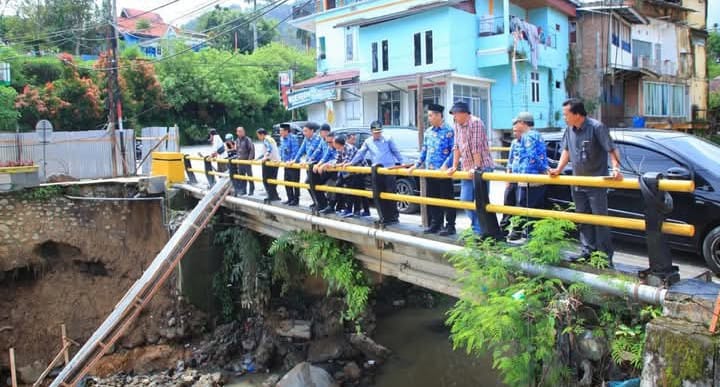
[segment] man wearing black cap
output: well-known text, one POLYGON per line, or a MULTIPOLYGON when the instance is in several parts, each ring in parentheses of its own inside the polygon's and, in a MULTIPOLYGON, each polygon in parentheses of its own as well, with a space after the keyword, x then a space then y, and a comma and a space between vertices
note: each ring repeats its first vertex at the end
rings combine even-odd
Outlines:
MULTIPOLYGON (((491 171, 494 166, 494 162, 490 154, 485 127, 481 119, 471 115, 468 104, 462 101, 457 101, 451 110, 455 123, 455 141, 454 145, 452 167, 447 171, 450 176, 457 170, 460 162, 463 170, 472 173, 476 170, 485 171, 491 171)), ((475 201, 475 191, 474 180, 462 180, 461 185, 461 192, 460 199, 464 201, 475 201)), ((475 234, 482 236, 483 232, 476 211, 467 210, 466 213, 471 222, 471 226, 475 234)), ((485 182, 487 190, 489 186, 485 182)))
MULTIPOLYGON (((372 136, 365 140, 363 144, 349 163, 343 165, 358 165, 366 161, 368 153, 372 165, 381 165, 387 168, 392 168, 398 165, 402 165, 404 160, 395 143, 390 137, 385 138, 382 134, 382 124, 378 121, 373 121, 370 126, 372 136)), ((399 219, 399 215, 396 202, 388 200, 381 199, 380 204, 382 216, 380 220, 384 225, 389 225, 398 223, 399 219)), ((378 189, 383 192, 396 193, 396 180, 395 176, 387 175, 379 175, 379 185, 378 189)))
MULTIPOLYGON (((256 132, 258 139, 264 144, 264 153, 257 159, 264 161, 271 161, 275 162, 280 161, 279 151, 275 140, 269 135, 265 129, 259 128, 256 132)), ((280 198, 277 192, 277 186, 274 184, 266 183, 264 180, 263 184, 267 195, 266 202, 270 202, 280 200, 280 198)), ((262 176, 267 179, 277 179, 278 167, 262 164, 262 176)))
MULTIPOLYGON (((443 114, 444 106, 431 103, 428 107, 428 119, 431 126, 425 133, 419 160, 409 168, 410 171, 425 164, 427 169, 434 170, 446 169, 453 159, 454 131, 444 121, 443 114)), ((423 233, 430 234, 438 233, 444 236, 455 234, 456 209, 434 206, 428 206, 430 225, 423 233), (443 221, 447 222, 443 229, 443 221)), ((452 200, 454 195, 452 179, 427 178, 427 191, 428 197, 452 200)))
MULTIPOLYGON (((280 152, 281 161, 288 163, 292 162, 300 147, 296 136, 291 133, 291 128, 290 124, 284 123, 280 125, 280 135, 281 139, 280 152)), ((294 206, 299 205, 299 188, 286 186, 287 201, 283 202, 283 204, 294 206)), ((299 182, 300 176, 300 170, 292 168, 284 168, 284 180, 290 182, 299 182)))
MULTIPOLYGON (((293 163, 299 163, 304 157, 304 164, 312 163, 315 161, 313 157, 324 142, 320 136, 315 133, 319 130, 319 125, 313 122, 307 122, 303 128, 303 133, 304 139, 299 149, 294 158, 293 163)), ((307 172, 308 176, 313 171, 308 170, 307 172)), ((316 205, 314 204, 310 206, 312 208, 316 205)))

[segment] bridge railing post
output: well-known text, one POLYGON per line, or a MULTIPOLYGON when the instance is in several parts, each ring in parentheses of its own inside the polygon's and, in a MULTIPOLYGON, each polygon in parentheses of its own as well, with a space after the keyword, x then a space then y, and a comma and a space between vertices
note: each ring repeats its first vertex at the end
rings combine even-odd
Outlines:
MULTIPOLYGON (((373 196, 373 202, 377 212, 380 224, 384 223, 385 219, 383 212, 383 208, 381 202, 380 195, 382 191, 380 181, 381 177, 378 172, 378 169, 384 166, 381 164, 374 164, 371 168, 371 185, 373 196)), ((382 187, 384 187, 384 182, 382 182, 382 187)))
POLYGON ((649 268, 640 272, 639 276, 647 281, 650 286, 669 286, 680 280, 678 266, 672 265, 672 258, 670 249, 662 232, 662 225, 667 216, 673 209, 672 197, 666 192, 659 189, 659 181, 664 176, 659 173, 646 173, 639 177, 640 188, 645 204, 645 218, 649 264, 649 268))
POLYGON ((204 165, 205 175, 208 182, 209 187, 212 187, 215 183, 215 177, 209 173, 213 171, 213 169, 212 164, 210 160, 211 159, 209 156, 205 156, 203 161, 204 165))
POLYGON ((195 173, 191 171, 192 168, 191 161, 188 157, 190 156, 186 154, 184 155, 183 156, 183 160, 186 173, 188 177, 189 182, 192 184, 197 184, 197 180, 195 176, 195 173))
POLYGON ((315 165, 315 163, 310 163, 306 172, 307 174, 307 181, 309 186, 308 190, 313 201, 314 205, 312 211, 314 214, 318 214, 321 209, 319 206, 319 201, 317 200, 318 194, 316 190, 317 180, 317 175, 313 172, 313 168, 315 165))
POLYGON ((496 214, 492 213, 486 211, 486 207, 489 202, 489 184, 482 178, 485 171, 479 170, 475 170, 473 174, 473 180, 474 188, 476 213, 481 227, 483 231, 482 237, 492 237, 498 240, 502 238, 502 232, 499 226, 496 214))

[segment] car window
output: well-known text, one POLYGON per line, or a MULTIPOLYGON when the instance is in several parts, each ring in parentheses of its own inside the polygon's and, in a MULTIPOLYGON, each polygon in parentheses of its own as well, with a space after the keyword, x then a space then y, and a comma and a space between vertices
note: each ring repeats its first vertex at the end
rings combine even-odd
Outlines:
POLYGON ((681 164, 664 154, 647 148, 629 144, 617 143, 617 148, 620 153, 621 163, 621 168, 623 172, 637 175, 641 175, 648 172, 656 172, 665 173, 668 169, 676 167, 685 168, 681 164))
POLYGON ((546 153, 549 160, 557 162, 560 159, 561 151, 559 151, 560 143, 559 141, 551 140, 546 143, 546 153))

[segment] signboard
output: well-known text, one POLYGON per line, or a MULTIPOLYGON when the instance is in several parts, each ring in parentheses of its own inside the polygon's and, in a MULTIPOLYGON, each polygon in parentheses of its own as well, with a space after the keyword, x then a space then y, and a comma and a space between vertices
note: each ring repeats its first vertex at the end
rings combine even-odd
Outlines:
POLYGON ((292 69, 287 71, 279 72, 279 86, 281 102, 286 109, 288 109, 288 93, 290 89, 293 85, 293 73, 292 69))
POLYGON ((44 119, 37 122, 35 129, 41 144, 46 144, 51 142, 52 135, 53 131, 53 127, 50 121, 44 119))
POLYGON ((338 95, 338 90, 336 87, 334 82, 330 82, 290 92, 288 95, 288 105, 287 109, 290 110, 317 103, 320 103, 329 100, 337 99, 338 95))

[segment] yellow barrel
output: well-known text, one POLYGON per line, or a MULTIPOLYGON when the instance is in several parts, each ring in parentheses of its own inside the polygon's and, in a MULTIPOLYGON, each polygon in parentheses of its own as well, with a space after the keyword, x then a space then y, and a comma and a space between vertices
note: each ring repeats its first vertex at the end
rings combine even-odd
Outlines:
POLYGON ((183 154, 178 152, 152 152, 152 161, 151 176, 166 176, 166 182, 168 185, 176 183, 180 183, 185 181, 185 175, 183 158, 183 154))

